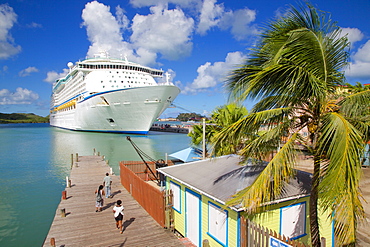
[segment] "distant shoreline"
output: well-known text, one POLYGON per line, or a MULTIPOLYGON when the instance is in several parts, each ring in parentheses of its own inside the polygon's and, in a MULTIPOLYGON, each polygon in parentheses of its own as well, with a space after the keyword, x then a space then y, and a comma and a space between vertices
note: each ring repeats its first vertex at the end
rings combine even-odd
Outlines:
POLYGON ((4 113, 0 113, 0 124, 6 124, 25 123, 49 123, 49 116, 45 117, 39 116, 32 113, 12 113, 8 114, 4 113))
POLYGON ((39 123, 50 123, 48 122, 2 122, 4 121, 0 119, 0 124, 5 124, 3 125, 10 124, 31 124, 36 123, 34 124, 39 123))

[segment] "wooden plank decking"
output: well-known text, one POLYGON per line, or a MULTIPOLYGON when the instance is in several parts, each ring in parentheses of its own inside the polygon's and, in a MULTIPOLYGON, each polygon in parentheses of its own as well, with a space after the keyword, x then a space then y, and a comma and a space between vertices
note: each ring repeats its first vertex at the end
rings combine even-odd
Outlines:
POLYGON ((119 176, 111 175, 112 179, 112 192, 113 198, 105 198, 103 212, 95 212, 95 196, 94 192, 99 185, 102 184, 104 176, 110 169, 101 156, 80 156, 79 161, 74 163, 70 176, 72 187, 66 188, 67 194, 67 199, 61 201, 57 210, 52 224, 43 246, 51 246, 51 238, 55 238, 55 246, 63 246, 67 247, 74 246, 184 246, 180 240, 172 233, 162 228, 132 197, 121 184, 119 176), (125 210, 125 217, 123 221, 126 228, 122 234, 116 229, 112 209, 115 203, 118 199, 122 200, 125 210), (64 208, 66 213, 66 217, 61 217, 61 209, 64 208))

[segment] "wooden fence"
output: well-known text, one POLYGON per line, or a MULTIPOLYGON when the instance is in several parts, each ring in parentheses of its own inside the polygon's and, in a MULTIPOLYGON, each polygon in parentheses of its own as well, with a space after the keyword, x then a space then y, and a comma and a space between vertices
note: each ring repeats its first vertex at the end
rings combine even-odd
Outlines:
MULTIPOLYGON (((163 227, 166 227, 165 212, 166 207, 165 203, 165 191, 160 191, 160 187, 156 185, 157 181, 155 179, 153 175, 147 167, 142 163, 135 161, 120 161, 120 175, 121 183, 126 189, 145 210, 163 227), (150 183, 147 181, 152 181, 150 183)), ((148 162, 149 167, 156 176, 155 164, 152 162, 148 162)))
POLYGON ((291 246, 296 247, 307 247, 309 246, 295 240, 291 240, 275 232, 259 225, 243 217, 241 219, 241 242, 240 247, 269 247, 269 242, 270 236, 282 241, 291 246))

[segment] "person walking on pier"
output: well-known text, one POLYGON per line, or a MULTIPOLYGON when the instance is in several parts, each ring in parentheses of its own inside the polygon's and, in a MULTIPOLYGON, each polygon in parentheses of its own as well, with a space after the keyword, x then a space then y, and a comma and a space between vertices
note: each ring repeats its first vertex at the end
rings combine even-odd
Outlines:
POLYGON ((112 181, 110 175, 109 177, 109 173, 106 173, 106 175, 103 180, 103 184, 105 187, 105 194, 106 198, 110 198, 111 196, 111 187, 112 181))
POLYGON ((122 202, 121 200, 117 200, 116 204, 113 209, 114 217, 116 222, 116 226, 118 230, 119 228, 121 235, 123 232, 123 228, 122 224, 124 213, 123 214, 124 207, 120 204, 122 204, 122 202))
POLYGON ((98 189, 95 191, 96 199, 96 212, 98 212, 102 211, 103 201, 104 203, 103 197, 105 194, 104 189, 103 191, 104 186, 102 185, 100 185, 98 189))

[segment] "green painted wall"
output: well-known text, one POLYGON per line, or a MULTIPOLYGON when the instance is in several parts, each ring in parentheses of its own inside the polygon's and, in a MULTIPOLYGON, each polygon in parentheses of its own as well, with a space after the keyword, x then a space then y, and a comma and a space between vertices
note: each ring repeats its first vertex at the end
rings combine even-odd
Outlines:
MULTIPOLYGON (((257 215, 251 220, 280 234, 280 222, 281 212, 280 208, 303 202, 307 203, 306 204, 306 227, 305 231, 307 235, 298 239, 297 240, 302 242, 306 244, 310 244, 310 233, 309 212, 309 197, 305 197, 297 200, 293 200, 284 202, 277 204, 272 205, 270 209, 266 212, 257 215)), ((333 226, 331 221, 327 218, 327 214, 323 214, 323 210, 319 210, 320 228, 320 237, 324 237, 326 240, 326 247, 334 246, 332 240, 333 226)))
POLYGON ((180 185, 181 193, 181 201, 180 208, 179 212, 175 210, 174 211, 174 218, 175 228, 178 232, 184 236, 186 235, 185 220, 185 186, 182 184, 167 177, 166 185, 166 189, 169 189, 169 185, 170 181, 174 182, 175 184, 180 185))
POLYGON ((268 208, 268 211, 258 214, 257 215, 253 217, 252 221, 261 225, 280 234, 281 218, 281 208, 286 207, 304 202, 306 203, 306 208, 305 229, 305 233, 307 235, 296 240, 302 241, 304 243, 308 243, 310 234, 308 210, 310 209, 308 208, 309 202, 309 197, 305 197, 295 200, 287 201, 276 204, 271 205, 271 206, 272 207, 268 208))
MULTIPOLYGON (((221 208, 222 208, 223 205, 206 196, 202 195, 202 240, 203 240, 207 239, 212 247, 215 246, 223 246, 218 242, 211 236, 208 233, 209 229, 208 228, 208 217, 209 203, 215 204, 221 208)), ((239 232, 238 223, 238 213, 235 211, 228 208, 226 209, 228 215, 227 224, 228 224, 227 233, 227 241, 226 246, 238 246, 238 230, 239 232)))

